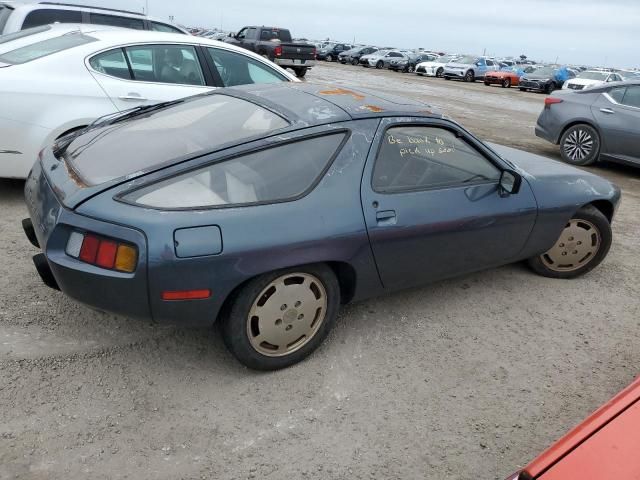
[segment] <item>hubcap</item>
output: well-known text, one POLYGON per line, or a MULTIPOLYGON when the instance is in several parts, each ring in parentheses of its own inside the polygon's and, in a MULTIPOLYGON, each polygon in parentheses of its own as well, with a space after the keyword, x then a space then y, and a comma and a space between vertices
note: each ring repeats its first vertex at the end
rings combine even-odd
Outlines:
POLYGON ((327 303, 327 297, 325 289, 321 282, 314 276, 306 273, 291 273, 280 277, 271 282, 258 296, 252 306, 247 319, 247 333, 252 347, 258 352, 264 355, 274 357, 287 355, 300 349, 312 339, 318 331, 326 317, 327 303))
POLYGON ((579 161, 583 160, 589 156, 593 150, 593 139, 591 135, 588 131, 581 129, 575 129, 566 138, 563 147, 565 152, 570 159, 579 161))
POLYGON ((581 219, 573 219, 566 226, 555 245, 548 251, 540 257, 546 267, 554 271, 561 272, 573 271, 578 269, 589 263, 596 256, 601 244, 601 240, 599 231, 595 225, 588 221, 581 219))

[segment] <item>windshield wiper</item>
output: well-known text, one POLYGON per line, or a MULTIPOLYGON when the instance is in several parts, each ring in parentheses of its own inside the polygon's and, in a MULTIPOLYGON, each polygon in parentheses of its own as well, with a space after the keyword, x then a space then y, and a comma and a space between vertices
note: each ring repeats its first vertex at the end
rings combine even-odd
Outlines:
POLYGON ((144 113, 155 111, 184 102, 184 99, 179 99, 177 100, 167 101, 149 105, 144 105, 106 115, 99 118, 93 122, 84 130, 85 132, 93 128, 111 125, 118 122, 135 117, 144 113))

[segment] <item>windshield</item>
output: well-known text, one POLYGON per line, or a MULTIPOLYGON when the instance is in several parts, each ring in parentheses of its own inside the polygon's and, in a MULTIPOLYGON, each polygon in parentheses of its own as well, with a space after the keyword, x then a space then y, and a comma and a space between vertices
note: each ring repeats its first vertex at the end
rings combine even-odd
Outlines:
POLYGON ((87 185, 94 185, 155 168, 179 160, 212 152, 223 146, 238 143, 255 136, 262 135, 289 125, 287 121, 274 113, 248 101, 221 94, 192 97, 177 105, 138 116, 132 119, 106 125, 102 128, 96 128, 74 138, 64 151, 64 158, 87 185))
POLYGON ((478 57, 468 56, 464 56, 455 61, 456 63, 465 64, 473 64, 476 62, 477 58, 478 57))
POLYGON ((609 75, 609 73, 599 72, 590 72, 586 71, 588 72, 583 72, 579 74, 577 78, 585 79, 596 80, 604 81, 609 75))
MULTIPOLYGON (((7 21, 11 13, 12 9, 12 8, 0 4, 0 32, 2 32, 7 21)), ((2 37, 1 35, 0 38, 2 37)))
POLYGON ((371 54, 369 55, 383 56, 390 52, 392 50, 378 50, 378 51, 371 54))
MULTIPOLYGON (((3 35, 0 36, 0 44, 6 43, 10 41, 26 37, 51 30, 51 26, 47 25, 41 26, 27 29, 9 34, 3 35)), ((0 11, 0 17, 2 14, 0 11)), ((1 31, 1 25, 0 28, 1 31)))
POLYGON ((10 51, 6 52, 0 56, 0 62, 8 64, 22 64, 65 50, 92 42, 97 41, 94 37, 75 32, 72 33, 38 42, 10 51))
POLYGON ((556 68, 550 67, 542 67, 534 71, 536 76, 547 77, 551 77, 555 76, 556 70, 556 68))

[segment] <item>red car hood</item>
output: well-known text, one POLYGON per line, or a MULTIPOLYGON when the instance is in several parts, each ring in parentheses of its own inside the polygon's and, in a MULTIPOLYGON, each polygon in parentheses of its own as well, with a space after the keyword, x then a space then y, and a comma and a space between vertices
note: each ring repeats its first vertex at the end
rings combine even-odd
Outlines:
POLYGON ((491 72, 487 72, 485 76, 489 76, 501 78, 505 78, 513 76, 517 76, 518 75, 514 73, 516 72, 500 71, 495 71, 491 72))
POLYGON ((604 480, 623 479, 627 480, 640 479, 640 376, 633 383, 596 411, 583 422, 563 437, 527 466, 524 471, 533 478, 543 480, 604 480))

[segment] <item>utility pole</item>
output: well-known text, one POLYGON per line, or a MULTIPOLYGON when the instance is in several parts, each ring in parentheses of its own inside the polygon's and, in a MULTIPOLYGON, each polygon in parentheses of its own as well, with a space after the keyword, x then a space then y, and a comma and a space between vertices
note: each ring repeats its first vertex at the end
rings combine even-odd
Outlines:
POLYGON ((149 14, 149 9, 148 0, 145 0, 145 10, 144 14, 148 16, 149 14))

